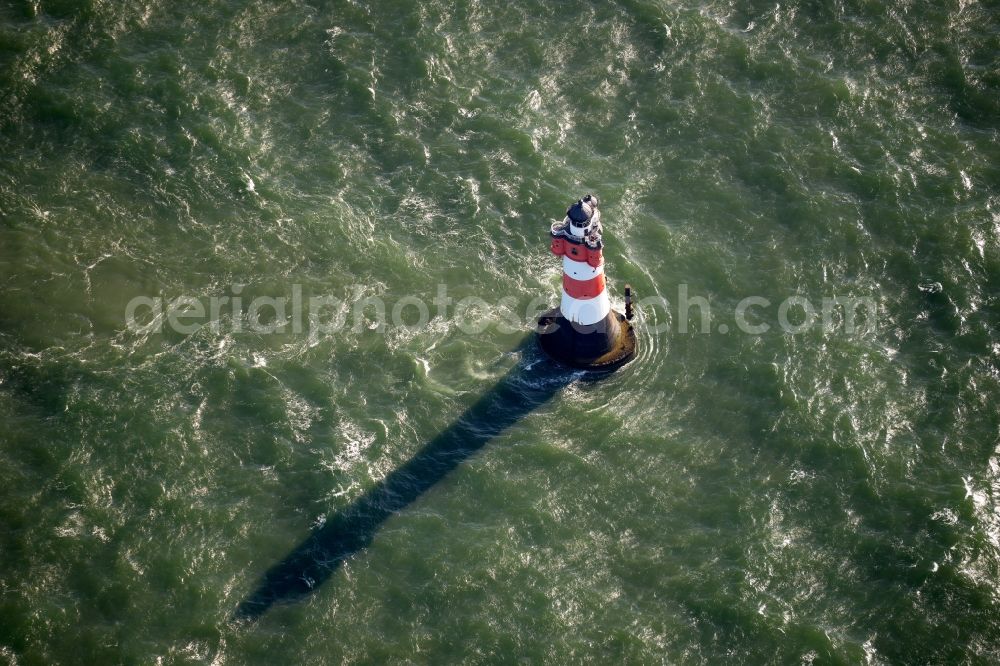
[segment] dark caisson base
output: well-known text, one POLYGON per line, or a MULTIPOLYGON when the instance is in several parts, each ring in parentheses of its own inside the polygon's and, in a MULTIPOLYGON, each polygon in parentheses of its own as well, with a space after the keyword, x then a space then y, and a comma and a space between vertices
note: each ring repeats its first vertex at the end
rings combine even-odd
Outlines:
POLYGON ((556 361, 575 368, 601 372, 610 372, 629 362, 635 357, 637 346, 636 334, 632 326, 623 315, 613 310, 601 322, 585 326, 571 322, 563 317, 560 310, 556 308, 541 315, 538 320, 538 341, 543 350, 556 361))

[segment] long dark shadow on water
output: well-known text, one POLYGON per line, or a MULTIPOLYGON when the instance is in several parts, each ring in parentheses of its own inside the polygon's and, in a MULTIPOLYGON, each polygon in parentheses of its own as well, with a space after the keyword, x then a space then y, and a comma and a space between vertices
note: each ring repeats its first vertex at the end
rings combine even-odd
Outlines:
POLYGON ((574 374, 536 357, 531 363, 524 361, 510 371, 451 425, 431 440, 407 462, 314 532, 281 561, 266 572, 256 590, 240 604, 235 613, 235 619, 253 620, 265 613, 273 604, 295 600, 312 592, 332 575, 343 561, 369 545, 383 522, 415 500, 496 436, 545 402, 574 379, 574 374))

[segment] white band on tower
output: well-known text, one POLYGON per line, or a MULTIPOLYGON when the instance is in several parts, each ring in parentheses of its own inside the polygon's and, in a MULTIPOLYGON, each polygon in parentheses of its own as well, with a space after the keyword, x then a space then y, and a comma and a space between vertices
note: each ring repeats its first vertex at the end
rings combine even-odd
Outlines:
POLYGON ((568 320, 583 325, 592 325, 604 320, 611 310, 610 302, 606 291, 602 291, 598 297, 584 300, 578 299, 568 295, 564 289, 560 305, 561 314, 568 320))

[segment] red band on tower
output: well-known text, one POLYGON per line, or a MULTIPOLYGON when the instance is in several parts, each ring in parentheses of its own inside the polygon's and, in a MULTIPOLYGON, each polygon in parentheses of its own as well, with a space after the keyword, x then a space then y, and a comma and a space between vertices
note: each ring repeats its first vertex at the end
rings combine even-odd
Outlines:
POLYGON ((584 243, 567 240, 561 237, 552 238, 551 247, 552 253, 558 256, 567 256, 575 261, 585 262, 596 269, 603 262, 602 247, 590 247, 584 243))
POLYGON ((563 276, 563 287, 566 294, 576 299, 585 300, 591 299, 599 295, 604 291, 605 285, 605 277, 603 273, 591 279, 587 280, 579 280, 572 278, 565 274, 563 276))

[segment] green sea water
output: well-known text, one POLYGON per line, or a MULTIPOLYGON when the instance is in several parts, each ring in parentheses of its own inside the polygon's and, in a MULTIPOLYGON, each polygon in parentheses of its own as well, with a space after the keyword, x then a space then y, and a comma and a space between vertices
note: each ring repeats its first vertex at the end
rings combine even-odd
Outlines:
POLYGON ((666 2, 311 2, 7 0, 0 4, 0 664, 328 664, 351 663, 987 664, 1000 662, 1000 13, 996 1, 666 2), (620 309, 626 281, 637 291, 638 360, 598 382, 546 365, 529 334, 494 326, 534 299, 557 303, 561 269, 548 250, 548 226, 589 190, 602 196, 608 290, 620 309), (378 525, 368 542, 301 595, 280 598, 251 620, 237 612, 273 570, 392 476, 427 444, 455 431, 483 446, 378 525), (367 309, 340 330, 256 331, 247 312, 224 306, 214 326, 136 330, 125 317, 131 299, 328 296, 344 302, 431 300, 442 286, 456 299, 475 297, 478 331, 434 310, 423 325, 380 326, 377 310, 367 309), (865 325, 851 332, 840 310, 823 326, 804 311, 834 297, 868 299, 865 325), (748 317, 760 333, 740 331, 736 308, 747 297, 763 298, 748 317), (699 304, 682 313, 680 293, 711 305, 707 329, 699 304))

